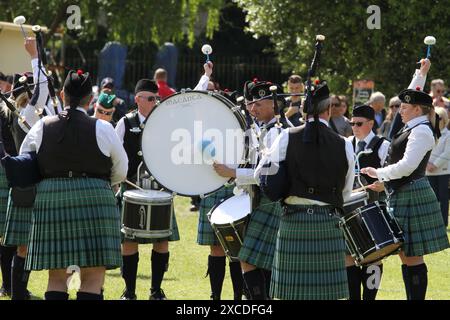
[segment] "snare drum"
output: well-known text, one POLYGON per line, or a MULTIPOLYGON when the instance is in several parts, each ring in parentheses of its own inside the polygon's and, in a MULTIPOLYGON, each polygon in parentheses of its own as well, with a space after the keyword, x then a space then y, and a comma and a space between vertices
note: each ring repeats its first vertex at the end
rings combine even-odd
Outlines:
POLYGON ((374 263, 398 251, 404 241, 403 234, 396 220, 388 210, 384 202, 375 202, 358 208, 340 219, 339 225, 344 233, 348 250, 358 266, 374 263))
POLYGON ((152 190, 128 190, 123 193, 122 222, 122 231, 127 239, 142 238, 162 238, 169 237, 172 233, 173 195, 167 192, 152 190))
POLYGON ((242 245, 250 216, 251 208, 251 202, 249 194, 244 193, 244 194, 233 196, 223 199, 215 206, 211 210, 208 214, 208 218, 215 233, 219 241, 230 261, 239 261, 238 255, 242 245))
POLYGON ((217 191, 231 179, 220 177, 214 170, 212 164, 216 161, 234 169, 245 164, 249 150, 245 144, 245 119, 239 108, 227 99, 216 93, 199 91, 187 91, 174 94, 164 100, 152 110, 146 120, 142 135, 141 148, 145 165, 153 179, 163 188, 184 196, 203 196, 217 191))
POLYGON ((367 205, 368 200, 369 196, 367 192, 363 191, 359 191, 357 192, 352 192, 349 199, 344 203, 344 210, 345 214, 348 214, 358 208, 367 205))

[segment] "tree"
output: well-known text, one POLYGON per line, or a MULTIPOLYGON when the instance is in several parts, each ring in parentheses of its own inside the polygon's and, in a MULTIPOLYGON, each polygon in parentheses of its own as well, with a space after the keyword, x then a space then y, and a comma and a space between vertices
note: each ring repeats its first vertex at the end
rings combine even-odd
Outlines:
POLYGON ((426 35, 434 35, 437 39, 437 44, 432 49, 432 67, 429 78, 446 76, 450 71, 450 55, 446 55, 450 37, 450 29, 447 24, 450 19, 450 12, 447 1, 425 1, 413 0, 406 2, 391 0, 375 1, 381 13, 381 29, 369 29, 367 23, 373 21, 373 11, 367 9, 374 1, 326 0, 319 1, 279 0, 233 0, 247 13, 248 29, 256 37, 269 36, 274 45, 274 49, 285 71, 293 71, 305 74, 311 62, 316 34, 322 34, 326 36, 321 62, 318 74, 329 81, 332 91, 349 94, 351 91, 351 81, 357 79, 371 79, 375 81, 376 89, 390 95, 396 94, 408 84, 416 67, 415 62, 425 55, 426 48, 423 42, 426 35))
POLYGON ((51 37, 56 31, 67 32, 67 20, 72 14, 67 12, 67 8, 72 5, 79 5, 81 16, 81 32, 76 36, 80 39, 92 40, 96 38, 99 30, 103 25, 108 31, 108 40, 116 40, 126 44, 137 45, 150 42, 158 45, 168 41, 181 41, 186 35, 191 46, 194 42, 194 31, 202 17, 201 12, 207 12, 206 34, 210 37, 218 27, 220 10, 223 5, 224 0, 148 0, 140 1, 134 0, 130 1, 124 0, 85 0, 77 2, 66 0, 36 0, 26 1, 0 0, 0 20, 12 22, 15 16, 24 15, 27 19, 27 24, 37 24, 46 25, 50 30, 46 38, 51 37))

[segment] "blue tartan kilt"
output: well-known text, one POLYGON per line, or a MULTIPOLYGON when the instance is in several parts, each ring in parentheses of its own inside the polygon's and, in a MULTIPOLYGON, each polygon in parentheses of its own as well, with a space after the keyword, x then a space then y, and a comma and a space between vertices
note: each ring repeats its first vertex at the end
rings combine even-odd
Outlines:
POLYGON ((270 270, 272 269, 273 258, 275 250, 277 236, 282 208, 279 202, 272 202, 266 197, 262 195, 260 204, 251 214, 250 219, 246 231, 243 244, 239 253, 239 258, 240 260, 256 266, 263 269, 270 270))
POLYGON ((5 225, 7 210, 9 191, 8 183, 6 178, 6 174, 4 168, 0 164, 0 236, 1 238, 4 234, 5 225))
POLYGON ((296 300, 331 300, 344 299, 348 297, 348 288, 345 261, 345 246, 344 235, 338 227, 338 218, 329 214, 332 207, 308 206, 296 206, 296 212, 281 216, 273 263, 270 292, 273 299, 296 300), (315 211, 311 214, 307 213, 308 208, 315 211))
POLYGON ((121 266, 122 262, 120 239, 120 214, 117 208, 115 197, 108 182, 104 180, 91 178, 54 178, 45 179, 38 184, 35 205, 33 212, 30 237, 25 268, 29 270, 56 269, 65 269, 70 266, 77 266, 81 268, 104 266, 108 269, 113 269, 121 266))
POLYGON ((199 207, 199 218, 197 240, 198 245, 213 245, 217 246, 221 244, 220 243, 215 234, 208 219, 207 215, 216 204, 220 202, 220 200, 227 198, 233 194, 233 186, 226 186, 213 193, 202 199, 201 199, 199 207))
POLYGON ((427 178, 422 178, 411 183, 403 187, 392 195, 389 204, 403 232, 405 240, 401 250, 408 256, 422 256, 447 249, 449 247, 449 243, 439 203, 434 192, 431 187, 427 178))

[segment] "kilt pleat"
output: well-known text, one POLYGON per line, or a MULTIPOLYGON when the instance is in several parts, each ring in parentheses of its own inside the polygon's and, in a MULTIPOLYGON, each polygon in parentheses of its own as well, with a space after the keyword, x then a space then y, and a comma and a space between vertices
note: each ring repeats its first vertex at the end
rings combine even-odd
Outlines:
POLYGON ((55 178, 43 180, 38 186, 35 207, 33 211, 30 236, 26 266, 26 270, 63 269, 73 265, 81 268, 103 266, 109 269, 120 267, 122 262, 120 243, 120 214, 117 208, 114 195, 107 181, 89 178, 55 178))
POLYGON ((251 214, 249 222, 246 231, 243 244, 239 253, 239 258, 240 260, 256 266, 263 269, 270 270, 272 269, 273 259, 282 208, 279 202, 272 202, 266 197, 262 195, 260 204, 251 214))
POLYGON ((199 206, 199 218, 197 240, 198 245, 221 245, 215 234, 208 219, 207 215, 216 204, 221 200, 233 195, 233 186, 226 186, 211 194, 201 200, 199 206))
POLYGON ((7 209, 9 192, 8 181, 7 183, 6 174, 4 168, 0 164, 0 236, 1 238, 4 234, 5 225, 7 209))
POLYGON ((389 204, 404 234, 405 241, 402 248, 406 256, 421 256, 444 250, 449 248, 449 243, 439 204, 427 178, 422 178, 406 186, 394 193, 390 200, 389 204))
MULTIPOLYGON (((20 207, 13 205, 13 200, 12 202, 11 196, 9 196, 4 230, 3 244, 7 246, 18 246, 27 245, 28 243, 30 231, 32 216, 33 207, 20 207)), ((9 191, 9 195, 11 194, 11 191, 9 191)))
POLYGON ((345 262, 345 245, 343 233, 337 226, 338 218, 329 215, 330 207, 306 206, 297 206, 298 212, 281 216, 272 269, 271 296, 276 299, 295 300, 333 300, 348 298, 348 289, 345 262), (314 208, 314 214, 307 214, 307 208, 314 208))

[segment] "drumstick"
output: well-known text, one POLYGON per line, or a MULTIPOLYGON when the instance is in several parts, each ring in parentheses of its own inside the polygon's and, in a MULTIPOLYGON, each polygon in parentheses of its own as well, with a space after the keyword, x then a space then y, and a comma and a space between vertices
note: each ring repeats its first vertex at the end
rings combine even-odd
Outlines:
POLYGON ((142 190, 140 191, 144 191, 146 190, 142 188, 133 183, 128 180, 125 180, 126 183, 132 186, 137 189, 142 190))
POLYGON ((365 186, 352 190, 352 194, 354 192, 366 191, 367 187, 366 189, 366 186, 365 186))

